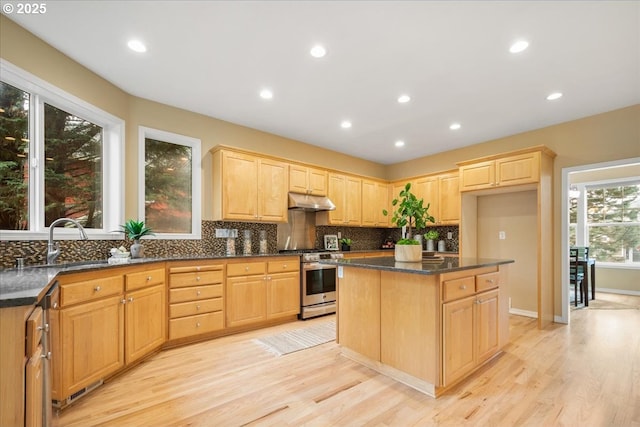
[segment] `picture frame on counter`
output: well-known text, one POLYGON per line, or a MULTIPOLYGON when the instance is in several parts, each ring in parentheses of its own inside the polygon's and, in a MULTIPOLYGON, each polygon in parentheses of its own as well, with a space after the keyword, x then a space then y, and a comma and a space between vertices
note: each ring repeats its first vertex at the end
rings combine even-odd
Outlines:
POLYGON ((337 235, 325 235, 324 238, 324 244, 325 250, 335 250, 335 251, 339 250, 338 238, 337 235))

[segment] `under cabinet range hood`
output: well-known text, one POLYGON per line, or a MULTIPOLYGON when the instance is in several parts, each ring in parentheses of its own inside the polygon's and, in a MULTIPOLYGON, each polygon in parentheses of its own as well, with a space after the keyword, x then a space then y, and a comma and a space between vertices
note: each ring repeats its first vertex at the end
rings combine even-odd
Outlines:
POLYGON ((295 193, 289 192, 288 205, 290 210, 300 210, 316 212, 319 211, 330 211, 336 208, 332 201, 325 196, 316 196, 307 194, 295 193))

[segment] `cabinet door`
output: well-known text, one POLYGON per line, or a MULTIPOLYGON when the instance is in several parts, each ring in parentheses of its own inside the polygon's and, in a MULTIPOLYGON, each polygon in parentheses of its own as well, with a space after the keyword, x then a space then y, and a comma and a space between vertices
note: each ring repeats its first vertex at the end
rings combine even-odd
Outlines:
POLYGON ((362 219, 362 180, 359 178, 348 176, 346 178, 345 215, 347 224, 351 226, 357 225, 361 225, 362 219))
POLYGON ((363 205, 361 224, 364 226, 377 226, 379 216, 376 207, 378 206, 386 206, 386 204, 380 205, 378 203, 377 183, 373 181, 363 180, 362 183, 362 207, 363 205))
POLYGON ((443 385, 447 386, 475 367, 474 354, 474 314, 475 296, 471 296, 463 299, 443 304, 443 385))
POLYGON ((539 169, 540 161, 540 152, 535 152, 502 158, 496 160, 496 179, 498 184, 502 186, 507 185, 515 185, 538 182, 540 173, 539 169))
POLYGON ((460 183, 460 191, 467 191, 494 187, 496 182, 495 171, 495 161, 491 160, 491 161, 480 162, 468 165, 461 166, 459 170, 461 182, 460 183))
POLYGON ((265 276, 261 275, 259 276, 231 277, 227 278, 226 308, 227 322, 227 326, 231 327, 259 322, 266 319, 266 283, 265 276))
POLYGON ((38 346, 33 353, 27 363, 26 369, 25 388, 25 427, 41 427, 43 424, 43 400, 44 394, 43 381, 43 351, 42 346, 38 346))
POLYGON ((499 340, 498 327, 499 309, 498 290, 494 290, 478 294, 476 302, 476 326, 477 330, 476 339, 477 358, 476 363, 482 363, 496 353, 499 349, 499 340))
POLYGON ((336 206, 336 209, 328 212, 329 225, 341 225, 346 223, 346 208, 345 204, 346 196, 346 177, 343 175, 329 174, 328 179, 328 196, 336 206))
POLYGON ((61 393, 64 398, 123 367, 124 363, 124 306, 121 301, 122 296, 116 296, 60 310, 60 357, 55 358, 54 362, 62 364, 62 388, 61 393))
POLYGON ((126 295, 126 356, 125 360, 127 364, 131 363, 137 360, 163 344, 165 340, 166 311, 165 300, 165 289, 164 284, 131 292, 126 295))
POLYGON ((439 180, 440 212, 439 222, 446 224, 455 224, 459 223, 460 217, 460 201, 459 178, 458 174, 452 174, 448 175, 442 175, 439 180))
POLYGON ((319 169, 313 168, 309 168, 308 172, 308 187, 310 194, 323 196, 327 195, 327 171, 319 169))
POLYGON ((303 166, 295 165, 289 165, 289 191, 297 193, 307 193, 309 189, 308 176, 308 168, 303 166))
POLYGON ((439 178, 436 176, 430 176, 428 177, 418 178, 415 183, 414 188, 412 191, 418 199, 423 199, 423 206, 430 205, 428 210, 429 214, 435 218, 436 224, 441 222, 439 202, 440 197, 439 192, 439 178))
POLYGON ((268 276, 267 285, 267 317, 268 319, 298 314, 300 311, 300 276, 299 272, 285 273, 275 274, 268 276))
POLYGON ((256 220, 258 212, 258 160, 256 157, 233 152, 224 151, 223 156, 223 181, 222 195, 223 219, 256 220))
MULTIPOLYGON (((258 189, 258 208, 257 219, 266 222, 286 222, 288 205, 287 201, 288 175, 288 165, 284 163, 261 158, 259 165, 258 179, 256 182, 258 189)), ((243 201, 246 197, 240 192, 235 197, 243 201)))

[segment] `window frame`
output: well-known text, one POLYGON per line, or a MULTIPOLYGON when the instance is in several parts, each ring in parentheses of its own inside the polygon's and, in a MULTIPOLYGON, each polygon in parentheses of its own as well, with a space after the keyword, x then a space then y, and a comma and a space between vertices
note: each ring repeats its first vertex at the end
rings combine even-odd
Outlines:
MULTIPOLYGON (((638 185, 638 177, 629 177, 627 178, 621 178, 584 182, 574 184, 580 192, 578 199, 576 227, 576 232, 577 244, 580 246, 590 246, 590 227, 595 226, 638 226, 640 225, 637 221, 629 222, 618 222, 588 223, 586 212, 587 206, 587 191, 599 188, 609 188, 617 186, 638 185)), ((609 262, 597 260, 598 267, 618 269, 640 269, 640 262, 631 263, 625 262, 609 262)), ((569 229, 573 223, 569 222, 569 229)))
MULTIPOLYGON (((90 239, 118 240, 122 238, 121 232, 115 233, 123 222, 124 214, 124 145, 125 121, 75 96, 0 58, 0 71, 2 81, 30 94, 30 102, 29 127, 30 131, 29 154, 29 230, 1 230, 0 241, 25 240, 48 240, 49 228, 44 226, 44 175, 42 166, 44 162, 44 102, 103 127, 102 165, 104 173, 102 183, 103 211, 103 223, 101 229, 87 228, 86 232, 90 239)), ((56 240, 78 240, 78 231, 72 228, 56 227, 56 240)))
POLYGON ((192 181, 191 226, 191 233, 162 233, 154 232, 156 239, 182 239, 189 240, 201 239, 201 151, 201 140, 196 138, 144 126, 138 126, 138 213, 140 218, 146 221, 145 194, 146 183, 145 178, 146 155, 145 148, 145 140, 148 138, 168 143, 190 147, 192 151, 191 168, 192 181))

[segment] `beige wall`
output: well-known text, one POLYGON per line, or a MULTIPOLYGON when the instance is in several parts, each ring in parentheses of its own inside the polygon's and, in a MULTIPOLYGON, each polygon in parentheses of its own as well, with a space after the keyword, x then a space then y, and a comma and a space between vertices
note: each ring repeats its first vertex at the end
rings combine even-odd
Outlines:
MULTIPOLYGON (((306 144, 131 96, 43 42, 0 14, 0 56, 15 65, 86 101, 126 121, 126 179, 135 181, 137 160, 137 125, 143 125, 202 139, 204 163, 207 163, 207 150, 217 144, 229 145, 364 175, 392 180, 455 168, 456 162, 540 144, 546 145, 558 154, 554 164, 555 224, 560 224, 560 178, 562 168, 640 156, 640 105, 634 106, 565 123, 409 161, 387 167, 306 144)), ((125 198, 126 217, 137 217, 137 189, 129 184, 125 198)), ((556 314, 560 314, 560 262, 555 263, 556 314)), ((205 166, 203 193, 205 204, 212 197, 205 166)), ((557 238, 555 252, 560 253, 561 241, 557 238)), ((203 218, 208 219, 208 212, 205 208, 203 218)))
POLYGON ((599 289, 609 289, 616 292, 627 293, 638 295, 640 295, 640 269, 635 269, 635 270, 615 268, 598 267, 596 262, 596 291, 599 289))

